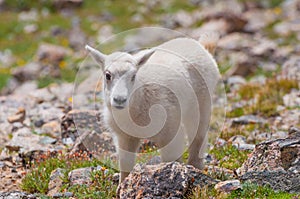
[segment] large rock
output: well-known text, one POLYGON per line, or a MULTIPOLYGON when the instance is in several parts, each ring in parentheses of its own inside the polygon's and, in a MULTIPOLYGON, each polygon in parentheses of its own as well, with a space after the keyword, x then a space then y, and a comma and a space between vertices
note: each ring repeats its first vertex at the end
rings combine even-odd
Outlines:
POLYGON ((50 145, 41 143, 41 138, 42 140, 43 136, 39 136, 32 133, 30 129, 26 128, 21 128, 14 132, 12 139, 6 144, 6 148, 10 151, 12 152, 13 151, 20 152, 25 154, 34 151, 48 151, 52 148, 50 145))
POLYGON ((158 165, 143 165, 137 164, 129 175, 118 187, 117 196, 122 199, 133 198, 137 199, 146 198, 153 198, 157 199, 162 198, 184 198, 194 187, 199 186, 203 187, 203 186, 215 184, 217 181, 211 178, 204 174, 199 170, 189 165, 185 165, 181 163, 175 162, 170 162, 168 163, 162 163, 158 165))
POLYGON ((293 192, 300 192, 300 132, 295 132, 285 139, 280 139, 264 142, 257 145, 252 153, 248 159, 237 171, 237 173, 242 181, 248 181, 256 183, 262 185, 270 185, 273 189, 278 190, 293 192))

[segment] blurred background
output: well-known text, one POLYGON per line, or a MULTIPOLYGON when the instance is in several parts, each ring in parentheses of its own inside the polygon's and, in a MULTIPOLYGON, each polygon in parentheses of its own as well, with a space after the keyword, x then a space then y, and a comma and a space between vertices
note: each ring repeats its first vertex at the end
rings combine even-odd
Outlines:
MULTIPOLYGON (((247 75, 257 72, 273 72, 294 52, 299 53, 299 39, 300 35, 299 14, 299 1, 285 0, 230 0, 226 1, 186 0, 168 0, 162 1, 154 0, 150 1, 142 0, 131 1, 103 0, 98 1, 80 0, 39 0, 35 1, 21 0, 0 0, 0 89, 2 94, 11 93, 25 82, 34 80, 39 89, 52 83, 64 81, 70 82, 74 81, 79 64, 85 56, 84 45, 88 43, 95 46, 116 33, 135 28, 147 26, 157 26, 177 30, 192 37, 196 38, 204 31, 218 31, 223 37, 217 56, 222 74, 232 68, 231 74, 247 75)), ((145 32, 139 36, 127 40, 127 46, 148 39, 152 42, 161 39, 162 35, 150 35, 145 32)), ((112 51, 117 47, 110 44, 108 51, 112 51)), ((126 41, 123 46, 117 46, 120 49, 126 50, 126 41)))

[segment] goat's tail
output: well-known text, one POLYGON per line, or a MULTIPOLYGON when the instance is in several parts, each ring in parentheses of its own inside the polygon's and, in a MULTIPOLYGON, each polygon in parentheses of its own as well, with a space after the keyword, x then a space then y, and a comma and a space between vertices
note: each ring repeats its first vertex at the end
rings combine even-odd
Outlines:
POLYGON ((207 50, 213 55, 217 46, 217 43, 220 37, 220 35, 216 32, 208 32, 201 34, 201 35, 198 40, 204 47, 207 50))

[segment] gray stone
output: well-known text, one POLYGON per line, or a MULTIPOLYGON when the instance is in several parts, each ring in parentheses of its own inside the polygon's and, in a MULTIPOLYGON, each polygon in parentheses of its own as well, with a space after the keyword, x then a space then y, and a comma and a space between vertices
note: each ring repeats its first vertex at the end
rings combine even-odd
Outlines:
POLYGON ((22 67, 20 67, 13 69, 12 74, 18 81, 22 82, 30 80, 33 80, 37 78, 42 68, 40 64, 39 63, 31 62, 22 67))
POLYGON ((49 145, 40 143, 40 139, 43 137, 33 134, 30 129, 26 128, 20 128, 22 129, 18 129, 13 135, 13 138, 6 144, 6 148, 10 151, 18 151, 23 153, 27 153, 31 151, 47 151, 51 149, 49 145))
POLYGON ((119 185, 117 193, 117 197, 122 199, 133 198, 168 198, 175 197, 182 198, 196 186, 210 186, 216 183, 217 181, 207 176, 197 169, 192 166, 176 162, 171 162, 167 163, 162 163, 158 165, 143 165, 137 164, 127 178, 119 185))
POLYGON ((230 34, 229 34, 220 39, 220 40, 218 43, 218 47, 222 49, 231 50, 241 50, 250 48, 255 44, 255 40, 250 36, 248 34, 238 33, 232 33, 230 34))
POLYGON ((10 191, 8 192, 0 192, 0 199, 36 199, 37 197, 33 194, 28 194, 24 192, 16 191, 10 191))
POLYGON ((270 12, 269 10, 265 9, 251 9, 243 14, 243 16, 247 21, 248 22, 245 27, 245 30, 248 31, 254 32, 255 31, 259 31, 275 21, 278 17, 277 16, 274 12, 270 12))
POLYGON ((239 180, 226 180, 228 181, 223 181, 216 184, 214 188, 218 191, 223 192, 230 192, 241 188, 241 184, 239 180))
POLYGON ((92 183, 91 174, 93 170, 93 168, 92 167, 89 167, 85 168, 81 168, 70 171, 68 175, 68 178, 71 186, 74 185, 81 185, 85 184, 86 185, 90 185, 92 183))
POLYGON ((64 197, 73 197, 74 194, 71 192, 65 192, 64 195, 64 197))
POLYGON ((47 61, 50 63, 58 63, 61 61, 67 56, 71 55, 71 51, 68 49, 61 46, 51 44, 43 43, 38 48, 36 55, 40 61, 47 61))
POLYGON ((61 134, 62 138, 66 138, 70 137, 73 141, 77 140, 75 139, 87 131, 91 131, 90 132, 94 131, 97 133, 102 133, 102 131, 100 128, 101 125, 99 112, 92 110, 71 110, 66 114, 62 117, 61 126, 61 134))
POLYGON ((237 173, 242 181, 248 181, 256 183, 262 185, 270 185, 273 189, 278 190, 292 192, 300 192, 300 187, 299 183, 300 179, 300 137, 292 134, 291 136, 285 139, 280 139, 269 141, 264 142, 257 145, 252 153, 243 165, 238 170, 237 168, 237 173))
POLYGON ((232 137, 227 141, 233 144, 245 144, 246 142, 246 137, 239 135, 237 135, 232 137))
POLYGON ((249 144, 244 143, 240 144, 233 144, 233 146, 240 150, 247 150, 251 151, 254 150, 255 146, 254 144, 249 144))
POLYGON ((254 183, 263 186, 269 185, 272 189, 280 191, 292 192, 292 193, 296 192, 300 193, 300 183, 299 185, 300 178, 299 174, 293 173, 294 172, 280 171, 251 171, 244 174, 244 175, 239 178, 243 182, 247 181, 248 182, 254 183))
POLYGON ((49 144, 55 144, 57 140, 48 136, 42 136, 42 139, 41 137, 39 143, 44 144, 42 145, 49 144))
POLYGON ((13 90, 13 94, 17 96, 17 95, 22 96, 23 96, 25 92, 26 94, 35 90, 37 90, 38 87, 36 82, 34 81, 27 81, 29 82, 25 82, 23 83, 19 86, 13 89, 11 90, 13 90))
POLYGON ((54 137, 59 137, 61 130, 60 123, 57 121, 51 121, 49 122, 44 124, 41 129, 41 133, 44 134, 50 135, 54 137))
POLYGON ((300 56, 293 56, 285 62, 282 67, 281 77, 283 78, 292 79, 298 80, 300 87, 300 56))
POLYGON ((232 67, 226 72, 225 77, 234 76, 242 76, 244 77, 255 72, 257 68, 256 60, 255 60, 246 53, 240 52, 236 52, 231 54, 230 53, 229 60, 232 65, 232 67))
POLYGON ((63 180, 62 179, 64 176, 65 169, 58 168, 54 170, 53 170, 50 175, 50 179, 48 185, 48 191, 47 195, 50 196, 54 197, 57 193, 59 193, 61 188, 63 184, 63 180))
POLYGON ((287 94, 283 96, 283 100, 284 106, 289 107, 300 107, 300 90, 292 90, 291 93, 287 94))
POLYGON ((267 121, 264 119, 258 116, 252 115, 246 115, 236 118, 232 119, 232 126, 236 125, 240 125, 255 124, 265 124, 267 121))

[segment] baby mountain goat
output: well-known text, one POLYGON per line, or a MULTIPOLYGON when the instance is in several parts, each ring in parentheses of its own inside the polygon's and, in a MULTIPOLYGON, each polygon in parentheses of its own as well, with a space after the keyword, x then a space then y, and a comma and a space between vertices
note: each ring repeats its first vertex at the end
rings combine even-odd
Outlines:
POLYGON ((214 50, 217 39, 207 35, 198 41, 188 38, 177 38, 164 43, 152 49, 144 50, 132 55, 124 52, 115 52, 109 55, 106 55, 89 46, 85 46, 91 55, 101 67, 104 72, 103 84, 104 88, 104 122, 107 126, 116 136, 119 159, 119 164, 121 172, 120 183, 127 176, 132 169, 135 163, 135 156, 141 140, 146 138, 154 142, 159 149, 161 156, 162 162, 173 161, 181 161, 181 156, 184 150, 186 136, 189 143, 189 153, 188 164, 192 165, 200 169, 204 168, 203 157, 207 142, 207 133, 209 125, 211 113, 211 96, 220 77, 217 65, 214 59, 210 53, 214 50))

